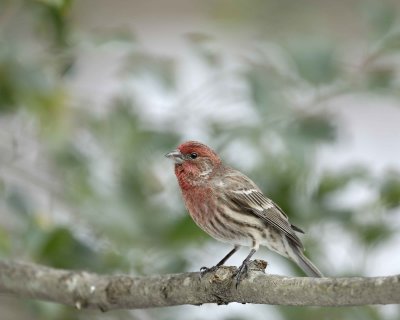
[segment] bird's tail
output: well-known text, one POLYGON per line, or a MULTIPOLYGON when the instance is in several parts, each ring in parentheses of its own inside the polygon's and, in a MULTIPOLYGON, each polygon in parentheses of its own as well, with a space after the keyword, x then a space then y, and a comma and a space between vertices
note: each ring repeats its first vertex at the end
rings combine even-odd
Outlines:
POLYGON ((310 277, 323 277, 323 275, 319 270, 303 253, 298 247, 293 245, 292 249, 295 254, 294 260, 303 271, 310 277))

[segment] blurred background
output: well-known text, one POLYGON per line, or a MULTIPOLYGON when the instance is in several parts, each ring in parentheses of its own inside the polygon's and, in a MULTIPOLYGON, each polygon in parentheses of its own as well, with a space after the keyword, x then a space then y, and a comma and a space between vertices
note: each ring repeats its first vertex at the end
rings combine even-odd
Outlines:
MULTIPOLYGON (((400 22, 398 1, 382 1, 196 0, 147 1, 107 0, 0 0, 0 258, 29 261, 59 268, 80 269, 96 272, 141 275, 196 271, 202 266, 212 266, 232 248, 212 239, 196 227, 187 214, 182 202, 171 164, 163 155, 185 140, 194 139, 212 145, 228 164, 245 172, 286 211, 292 222, 308 232, 303 237, 307 254, 327 276, 381 276, 399 273, 400 219, 400 22)), ((1 319, 187 319, 190 311, 190 319, 399 319, 400 306, 372 306, 345 308, 288 307, 232 304, 225 306, 182 306, 161 309, 107 312, 81 311, 55 304, 22 300, 2 295, 0 299, 1 319)), ((269 262, 267 273, 304 276, 294 264, 262 248, 255 256, 269 262)), ((239 265, 249 251, 241 249, 227 265, 239 265)))

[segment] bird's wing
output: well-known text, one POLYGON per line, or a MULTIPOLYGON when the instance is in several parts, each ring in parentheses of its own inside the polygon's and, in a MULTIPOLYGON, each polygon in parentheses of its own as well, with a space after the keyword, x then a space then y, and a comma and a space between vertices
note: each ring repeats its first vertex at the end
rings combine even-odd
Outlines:
POLYGON ((231 169, 229 173, 224 176, 221 181, 223 185, 228 187, 223 188, 228 201, 231 201, 238 206, 260 218, 270 225, 281 231, 299 247, 304 248, 300 240, 297 236, 294 231, 303 232, 301 229, 290 224, 287 216, 278 205, 277 205, 270 199, 263 195, 263 194, 254 182, 238 171, 231 169))

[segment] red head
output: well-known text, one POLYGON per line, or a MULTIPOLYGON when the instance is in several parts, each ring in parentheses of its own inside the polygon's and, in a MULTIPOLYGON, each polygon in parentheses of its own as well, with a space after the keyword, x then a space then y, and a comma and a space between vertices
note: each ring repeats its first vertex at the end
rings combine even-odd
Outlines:
POLYGON ((184 189, 204 184, 212 175, 214 171, 221 163, 219 156, 209 147, 199 142, 193 141, 187 141, 182 144, 174 151, 166 155, 166 157, 173 159, 175 163, 175 173, 178 179, 180 186, 184 189))

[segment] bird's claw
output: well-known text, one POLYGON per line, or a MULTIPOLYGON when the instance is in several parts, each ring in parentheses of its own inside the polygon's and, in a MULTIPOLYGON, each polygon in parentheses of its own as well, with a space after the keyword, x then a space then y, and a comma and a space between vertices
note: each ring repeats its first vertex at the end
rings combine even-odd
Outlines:
POLYGON ((242 276, 249 271, 248 270, 249 261, 244 261, 240 267, 238 269, 235 276, 236 280, 236 289, 237 289, 242 279, 242 276))
POLYGON ((213 272, 217 270, 218 268, 218 266, 214 266, 209 268, 204 266, 200 268, 200 277, 202 277, 206 274, 210 272, 213 272))

